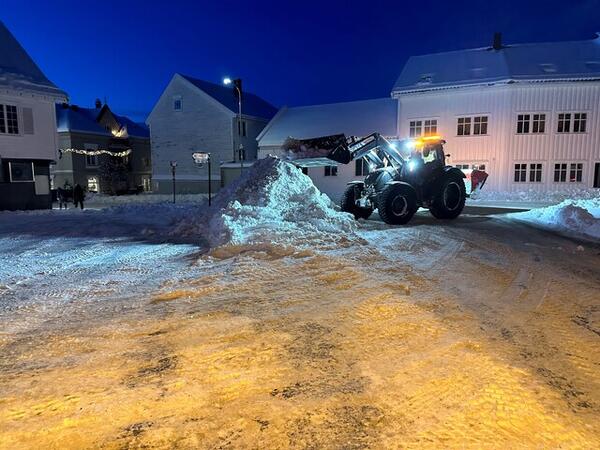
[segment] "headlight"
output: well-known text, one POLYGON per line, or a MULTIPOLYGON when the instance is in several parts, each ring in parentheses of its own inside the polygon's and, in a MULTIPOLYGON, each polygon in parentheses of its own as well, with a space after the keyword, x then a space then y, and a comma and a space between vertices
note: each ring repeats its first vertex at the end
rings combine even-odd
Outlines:
POLYGON ((408 162, 408 167, 409 171, 413 172, 416 167, 416 162, 411 160, 411 161, 408 162))

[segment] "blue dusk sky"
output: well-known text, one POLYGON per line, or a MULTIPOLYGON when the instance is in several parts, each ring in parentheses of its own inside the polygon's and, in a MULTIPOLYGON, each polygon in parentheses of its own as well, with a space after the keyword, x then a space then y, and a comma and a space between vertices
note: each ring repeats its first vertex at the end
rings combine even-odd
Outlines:
POLYGON ((491 45, 494 31, 502 31, 504 43, 518 43, 592 39, 600 28, 600 0, 542 1, 369 1, 208 1, 84 1, 37 1, 19 0, 0 10, 0 17, 50 79, 69 94, 72 102, 84 106, 92 106, 95 98, 107 99, 112 109, 140 121, 144 120, 171 77, 176 72, 219 83, 225 75, 243 78, 244 88, 261 96, 277 107, 336 102, 388 96, 408 56, 491 45))

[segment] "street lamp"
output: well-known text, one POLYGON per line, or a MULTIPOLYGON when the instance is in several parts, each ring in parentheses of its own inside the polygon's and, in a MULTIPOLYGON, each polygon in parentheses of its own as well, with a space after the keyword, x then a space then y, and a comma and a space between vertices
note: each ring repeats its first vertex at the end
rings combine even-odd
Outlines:
MULTIPOLYGON (((243 149, 242 138, 242 81, 240 78, 232 79, 226 76, 223 80, 224 85, 229 85, 233 84, 235 91, 233 92, 237 92, 238 106, 238 119, 237 123, 238 127, 239 146, 238 153, 239 151, 240 168, 240 172, 243 172, 244 148, 243 149)), ((236 152, 234 148, 234 162, 236 158, 235 154, 236 152)))
POLYGON ((176 201, 176 173, 177 161, 170 161, 170 165, 172 173, 172 183, 173 199, 173 203, 177 202, 176 201))

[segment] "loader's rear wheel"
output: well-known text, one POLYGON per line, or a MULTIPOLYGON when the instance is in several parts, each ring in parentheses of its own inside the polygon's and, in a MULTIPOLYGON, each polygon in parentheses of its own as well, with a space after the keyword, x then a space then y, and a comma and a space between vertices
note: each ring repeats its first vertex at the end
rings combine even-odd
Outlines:
POLYGON ((463 180, 459 175, 453 174, 448 174, 443 181, 438 192, 435 197, 430 207, 430 211, 433 216, 438 219, 455 219, 461 214, 465 206, 466 194, 466 188, 463 180))
POLYGON ((379 196, 377 202, 379 214, 381 218, 385 223, 397 225, 408 223, 411 219, 418 209, 417 200, 415 192, 411 187, 405 184, 393 184, 385 187, 379 196))
POLYGON ((369 218, 373 210, 370 208, 365 208, 361 207, 356 204, 356 200, 361 196, 361 185, 351 184, 353 185, 348 185, 342 196, 340 206, 342 211, 347 212, 354 215, 355 219, 365 219, 369 218))

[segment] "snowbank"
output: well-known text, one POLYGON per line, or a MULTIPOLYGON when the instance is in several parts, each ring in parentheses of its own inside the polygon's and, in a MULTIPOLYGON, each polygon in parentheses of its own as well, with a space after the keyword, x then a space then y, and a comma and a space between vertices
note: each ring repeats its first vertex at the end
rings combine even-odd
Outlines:
POLYGON ((211 247, 226 244, 249 244, 259 242, 285 241, 299 243, 303 240, 310 242, 318 233, 321 238, 335 238, 353 232, 356 225, 351 215, 338 211, 334 203, 314 186, 310 178, 302 173, 297 167, 274 157, 268 157, 258 161, 237 180, 214 196, 212 207, 205 210, 201 217, 191 214, 176 225, 171 234, 187 236, 197 234, 205 237, 211 247))
POLYGON ((559 204, 543 208, 538 208, 525 212, 513 214, 512 217, 536 226, 561 232, 571 235, 600 241, 600 198, 596 194, 596 198, 580 200, 566 200, 559 204))
POLYGON ((513 192, 501 191, 493 191, 489 190, 485 187, 471 198, 470 202, 489 201, 531 202, 529 203, 540 202, 546 202, 550 204, 559 203, 571 199, 596 199, 599 195, 599 189, 585 188, 567 187, 563 189, 554 191, 543 191, 531 189, 525 189, 513 192))

